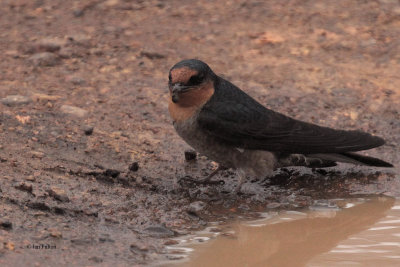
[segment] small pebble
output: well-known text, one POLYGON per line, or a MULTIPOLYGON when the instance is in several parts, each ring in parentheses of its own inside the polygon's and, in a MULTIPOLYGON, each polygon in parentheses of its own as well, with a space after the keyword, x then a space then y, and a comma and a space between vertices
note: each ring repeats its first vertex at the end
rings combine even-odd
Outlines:
POLYGON ((104 175, 113 177, 114 178, 118 177, 120 173, 120 171, 112 169, 107 169, 104 171, 104 175))
POLYGON ((176 245, 179 244, 179 241, 171 239, 169 239, 165 241, 164 244, 164 245, 168 246, 172 245, 176 245))
POLYGON ((52 187, 48 190, 47 191, 51 197, 62 202, 69 202, 69 199, 65 191, 62 189, 56 187, 52 187))
POLYGON ((92 135, 94 128, 93 126, 86 126, 83 128, 85 135, 92 135))
POLYGON ((139 166, 138 162, 132 162, 134 163, 130 164, 129 169, 130 171, 134 172, 138 171, 139 167, 139 166))
POLYGON ((154 237, 162 238, 175 236, 175 232, 169 229, 163 225, 153 225, 155 226, 146 227, 148 228, 144 229, 146 233, 147 233, 154 237))
POLYGON ((28 183, 21 182, 17 184, 13 187, 19 190, 27 192, 32 193, 33 189, 32 184, 28 183))
POLYGON ((84 10, 82 9, 77 9, 73 11, 74 18, 75 17, 80 17, 84 15, 84 10))
MULTIPOLYGON (((42 152, 38 151, 31 151, 30 153, 32 158, 37 158, 41 159, 46 155, 42 152)), ((38 141, 36 137, 35 140, 33 136, 32 139, 34 141, 38 141)))
POLYGON ((90 256, 89 260, 95 262, 95 263, 99 263, 103 262, 103 259, 99 257, 95 256, 91 257, 90 256))
POLYGON ((68 76, 66 77, 66 81, 72 83, 74 85, 84 85, 86 82, 86 80, 81 77, 72 75, 73 76, 68 76))
POLYGON ((49 67, 57 65, 60 61, 58 56, 52 53, 48 52, 41 52, 43 53, 39 53, 32 55, 33 56, 29 57, 29 60, 33 65, 38 66, 44 66, 49 67))
POLYGON ((3 229, 8 230, 12 229, 12 223, 9 221, 0 221, 0 227, 3 229))
POLYGON ((63 113, 79 117, 85 117, 88 113, 87 111, 81 108, 73 106, 66 105, 62 105, 60 108, 61 112, 63 112, 63 113))
POLYGON ((14 106, 27 104, 33 101, 32 100, 32 99, 26 96, 16 95, 10 95, 6 97, 1 99, 2 104, 9 106, 14 106))
POLYGON ((51 237, 58 238, 62 238, 62 233, 60 231, 53 229, 49 229, 50 235, 51 237))
POLYGON ((185 158, 188 161, 195 160, 197 156, 197 153, 193 150, 187 150, 184 152, 185 158))
POLYGON ((190 203, 190 204, 187 209, 188 212, 196 214, 201 211, 205 209, 207 205, 205 202, 201 201, 197 201, 190 203))

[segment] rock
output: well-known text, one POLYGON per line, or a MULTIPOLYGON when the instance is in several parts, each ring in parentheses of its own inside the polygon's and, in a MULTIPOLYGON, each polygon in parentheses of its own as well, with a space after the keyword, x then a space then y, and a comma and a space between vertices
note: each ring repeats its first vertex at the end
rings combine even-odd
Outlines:
POLYGON ((86 82, 86 80, 78 76, 68 76, 67 78, 66 76, 66 81, 72 83, 74 85, 84 85, 86 82))
POLYGON ((39 53, 35 54, 28 59, 34 66, 41 66, 39 67, 45 66, 49 67, 54 66, 60 63, 60 60, 58 56, 52 53, 48 52, 41 52, 43 53, 39 53))
POLYGON ((164 245, 168 246, 172 245, 176 245, 179 244, 179 241, 171 239, 169 239, 165 241, 164 244, 164 245))
POLYGON ((74 17, 80 17, 84 15, 84 9, 76 9, 72 11, 74 12, 73 13, 74 17))
POLYGON ((89 238, 75 238, 70 240, 72 244, 78 245, 82 245, 87 246, 94 243, 94 240, 93 240, 89 238))
POLYGON ((1 100, 2 104, 9 106, 14 106, 27 104, 33 101, 32 100, 30 97, 18 95, 10 95, 3 98, 1 100))
POLYGON ((65 39, 55 38, 44 38, 26 46, 27 47, 22 49, 25 54, 32 54, 44 52, 56 52, 60 50, 60 48, 66 44, 66 40, 65 39))
POLYGON ((51 101, 55 101, 61 98, 61 96, 55 95, 50 95, 39 93, 34 93, 32 96, 32 98, 36 101, 41 101, 46 102, 51 101))
POLYGON ((85 49, 84 49, 77 47, 62 47, 58 54, 62 58, 68 59, 69 58, 79 58, 84 56, 85 54, 85 49))
POLYGON ((56 238, 60 238, 58 239, 62 238, 62 233, 59 231, 55 229, 49 229, 50 236, 56 238))
POLYGON ((46 38, 39 41, 34 44, 35 52, 35 53, 40 52, 55 52, 59 51, 62 46, 65 45, 65 40, 54 38, 46 38))
POLYGON ((30 153, 32 158, 37 158, 41 159, 46 155, 42 152, 36 151, 31 151, 30 153))
POLYGON ((77 34, 69 36, 68 35, 68 40, 74 44, 80 46, 86 47, 90 47, 91 45, 90 40, 91 40, 90 36, 83 34, 77 34))
POLYGON ((184 152, 185 158, 188 162, 189 161, 195 160, 197 156, 197 153, 193 150, 187 150, 184 152))
POLYGON ((99 263, 103 262, 103 259, 99 257, 95 256, 91 257, 90 256, 89 260, 95 262, 95 263, 99 263))
POLYGON ((156 52, 148 51, 142 51, 141 54, 141 56, 148 57, 146 58, 153 59, 161 59, 166 57, 166 55, 156 52))
POLYGON ((117 178, 119 176, 120 172, 120 171, 112 169, 107 169, 104 171, 104 175, 114 177, 112 178, 117 178))
POLYGON ((147 228, 143 230, 151 236, 161 238, 170 237, 175 236, 175 232, 169 229, 163 225, 155 225, 153 226, 147 227, 147 228))
POLYGON ((67 195, 64 190, 56 187, 52 187, 48 190, 47 191, 51 197, 62 202, 69 202, 69 199, 67 195))
POLYGON ((190 203, 190 204, 187 209, 187 212, 192 213, 197 215, 198 213, 198 212, 202 211, 206 208, 207 204, 205 202, 201 201, 197 201, 190 203))
POLYGON ((138 162, 133 162, 133 163, 129 165, 129 170, 133 172, 134 172, 138 171, 139 167, 139 166, 138 162))
POLYGON ((89 125, 83 127, 83 132, 84 130, 85 135, 92 135, 94 128, 93 126, 87 126, 89 125))
POLYGON ((113 242, 111 243, 115 242, 115 240, 111 238, 110 238, 109 234, 102 234, 99 238, 99 242, 104 242, 102 243, 107 242, 113 242))
POLYGON ((14 185, 14 189, 15 187, 16 189, 30 193, 32 193, 33 189, 33 188, 32 184, 28 183, 21 182, 14 185))
POLYGON ((9 56, 15 58, 19 58, 20 56, 19 57, 19 52, 16 50, 8 50, 4 52, 5 57, 6 56, 9 56))
POLYGON ((103 50, 100 48, 91 48, 89 51, 89 52, 91 55, 95 55, 99 56, 104 54, 103 50))
POLYGON ((149 250, 149 246, 145 244, 132 244, 130 245, 130 249, 132 252, 139 253, 148 252, 149 250))
POLYGON ((26 176, 25 179, 26 180, 32 182, 33 182, 37 179, 32 175, 28 175, 30 176, 26 176))
POLYGON ((73 106, 66 105, 62 105, 60 109, 63 113, 79 117, 85 117, 88 113, 87 111, 81 108, 73 106))
POLYGON ((0 220, 0 228, 7 230, 11 230, 12 228, 12 223, 10 221, 6 220, 2 220, 1 222, 0 220))

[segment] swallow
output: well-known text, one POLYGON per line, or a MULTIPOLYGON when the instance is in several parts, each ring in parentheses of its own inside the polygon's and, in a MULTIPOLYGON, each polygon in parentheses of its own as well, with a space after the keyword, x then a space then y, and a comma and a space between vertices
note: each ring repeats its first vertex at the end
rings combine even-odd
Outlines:
POLYGON ((207 181, 221 169, 231 168, 237 170, 239 182, 237 187, 238 191, 247 176, 270 177, 276 169, 291 166, 303 166, 313 168, 319 168, 336 166, 340 162, 362 165, 384 167, 393 167, 392 164, 376 158, 362 155, 355 152, 382 146, 385 142, 382 138, 360 131, 353 131, 338 130, 294 119, 269 109, 265 107, 236 86, 215 74, 207 64, 197 59, 189 59, 178 62, 169 70, 169 112, 178 135, 188 144, 201 154, 218 163, 219 167, 206 178, 207 181))

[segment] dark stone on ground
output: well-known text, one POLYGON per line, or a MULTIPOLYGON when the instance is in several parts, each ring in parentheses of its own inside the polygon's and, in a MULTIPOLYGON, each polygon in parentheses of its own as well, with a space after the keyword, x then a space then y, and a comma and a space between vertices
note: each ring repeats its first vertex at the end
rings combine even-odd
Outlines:
POLYGON ((134 172, 138 171, 139 167, 139 163, 137 162, 133 162, 133 163, 129 165, 129 170, 133 172, 134 172))
POLYGON ((84 126, 83 130, 84 130, 85 135, 92 135, 94 128, 93 126, 84 126))
POLYGON ((197 156, 197 155, 196 151, 192 150, 187 150, 184 152, 185 158, 188 161, 195 160, 197 156))
POLYGON ((8 230, 12 229, 12 223, 9 221, 0 221, 0 227, 3 229, 8 230))

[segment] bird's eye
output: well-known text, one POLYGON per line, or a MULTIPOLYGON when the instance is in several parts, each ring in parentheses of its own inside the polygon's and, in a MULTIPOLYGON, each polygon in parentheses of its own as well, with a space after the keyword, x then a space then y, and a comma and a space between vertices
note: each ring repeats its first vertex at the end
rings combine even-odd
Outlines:
POLYGON ((170 83, 172 80, 171 74, 169 74, 168 78, 170 83))
POLYGON ((200 75, 195 75, 191 76, 191 77, 188 82, 188 85, 198 85, 202 82, 204 78, 203 75, 199 74, 200 75))

